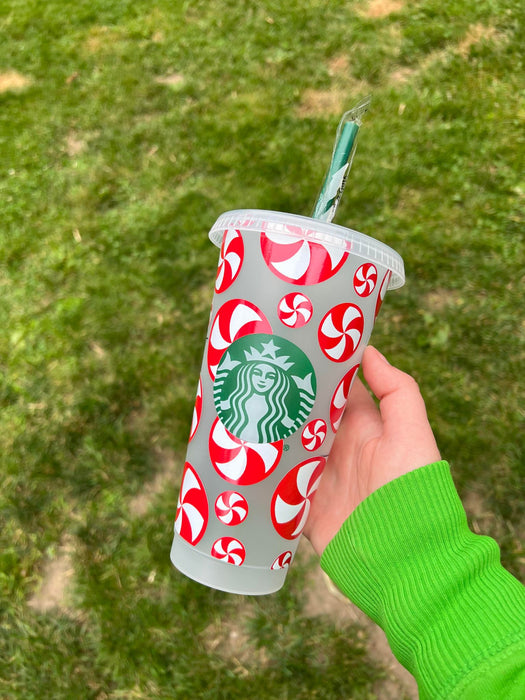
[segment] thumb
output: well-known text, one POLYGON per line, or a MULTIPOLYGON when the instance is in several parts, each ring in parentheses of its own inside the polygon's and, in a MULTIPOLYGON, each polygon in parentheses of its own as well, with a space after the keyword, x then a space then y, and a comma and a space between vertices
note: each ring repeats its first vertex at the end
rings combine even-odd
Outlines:
POLYGON ((409 375, 394 367, 386 360, 382 354, 370 345, 365 351, 362 362, 363 374, 370 388, 380 402, 380 410, 385 432, 396 434, 400 437, 411 438, 418 443, 422 438, 427 445, 435 447, 435 460, 440 458, 432 431, 428 422, 425 404, 416 381, 409 375))
MULTIPOLYGON (((378 350, 372 346, 368 346, 363 354, 362 366, 364 377, 373 393, 380 400, 382 413, 391 409, 395 412, 402 409, 402 413, 406 414, 406 409, 426 412, 422 398, 417 383, 411 376, 392 366, 378 350), (400 406, 401 400, 404 405, 400 406)), ((384 419, 388 416, 383 415, 384 419)))

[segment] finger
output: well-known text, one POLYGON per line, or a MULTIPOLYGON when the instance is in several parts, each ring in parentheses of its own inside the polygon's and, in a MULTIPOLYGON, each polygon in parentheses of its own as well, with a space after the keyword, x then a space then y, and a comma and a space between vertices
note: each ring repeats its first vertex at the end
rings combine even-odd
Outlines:
POLYGON ((418 465, 438 460, 440 456, 433 433, 428 421, 425 405, 417 384, 411 376, 394 367, 373 347, 369 347, 365 351, 362 364, 365 378, 373 392, 380 401, 380 410, 383 423, 385 436, 394 438, 398 444, 404 441, 412 445, 411 456, 413 462, 418 465))
POLYGON ((383 423, 378 409, 373 398, 360 379, 356 378, 350 392, 344 413, 330 454, 345 465, 348 461, 347 457, 357 450, 370 439, 380 436, 383 431, 383 423))
POLYGON ((376 425, 381 425, 382 421, 379 411, 374 400, 362 381, 357 376, 352 386, 349 394, 345 411, 346 421, 355 416, 363 417, 366 420, 372 421, 376 425))
POLYGON ((361 410, 369 408, 376 408, 376 405, 372 397, 364 384, 359 377, 356 377, 351 387, 347 401, 347 410, 361 410))
POLYGON ((391 365, 382 354, 370 345, 365 351, 362 362, 364 376, 375 396, 379 399, 381 415, 385 424, 394 422, 398 425, 416 420, 426 419, 426 408, 417 383, 412 377, 391 365))

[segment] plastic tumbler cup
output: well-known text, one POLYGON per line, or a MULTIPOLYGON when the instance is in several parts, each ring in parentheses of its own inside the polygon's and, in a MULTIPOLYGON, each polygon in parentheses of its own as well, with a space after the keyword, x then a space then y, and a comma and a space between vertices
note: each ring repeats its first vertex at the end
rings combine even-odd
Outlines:
POLYGON ((281 588, 291 564, 345 406, 346 400, 387 289, 396 289, 404 284, 403 259, 391 248, 367 236, 344 227, 293 214, 256 210, 237 210, 221 215, 210 231, 210 238, 221 250, 208 331, 176 515, 171 561, 184 575, 211 587, 239 594, 268 594, 281 588))

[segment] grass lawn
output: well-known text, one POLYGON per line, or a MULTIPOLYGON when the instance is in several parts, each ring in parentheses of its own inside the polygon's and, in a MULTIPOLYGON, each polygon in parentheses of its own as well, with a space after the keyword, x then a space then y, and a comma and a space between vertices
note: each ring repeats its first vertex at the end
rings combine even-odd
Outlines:
POLYGON ((328 162, 339 114, 370 92, 374 101, 362 129, 352 173, 335 221, 375 236, 398 250, 406 262, 407 286, 388 295, 373 335, 374 345, 420 381, 443 456, 449 459, 474 529, 497 538, 506 567, 525 579, 523 481, 524 246, 523 225, 523 58, 521 39, 525 8, 516 0, 414 0, 266 0, 260 4, 236 0, 76 0, 0 0, 0 324, 0 475, 0 698, 32 699, 189 698, 325 699, 410 697, 407 689, 386 690, 388 670, 368 649, 366 632, 356 624, 317 614, 311 599, 329 592, 310 586, 318 565, 305 556, 295 564, 281 593, 261 598, 229 596, 191 582, 171 567, 169 556, 178 487, 190 423, 218 255, 206 232, 221 212, 246 206, 310 214, 328 162))

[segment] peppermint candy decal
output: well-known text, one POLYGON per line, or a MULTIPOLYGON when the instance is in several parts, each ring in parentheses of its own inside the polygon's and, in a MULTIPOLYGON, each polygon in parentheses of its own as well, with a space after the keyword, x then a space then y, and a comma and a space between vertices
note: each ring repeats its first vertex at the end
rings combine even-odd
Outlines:
POLYGON ((290 540, 297 538, 301 533, 306 523, 314 495, 319 485, 324 466, 326 461, 324 457, 317 457, 298 464, 281 480, 273 496, 271 506, 271 516, 274 527, 279 535, 284 538, 290 540))
POLYGON ((186 461, 179 495, 175 520, 175 531, 185 540, 192 545, 196 545, 200 540, 204 534, 208 523, 208 501, 204 487, 198 475, 190 463, 186 461))
POLYGON ((207 361, 208 369, 211 379, 214 380, 218 365, 226 349, 236 340, 246 335, 256 333, 272 333, 271 326, 262 311, 255 305, 247 300, 233 299, 222 305, 216 314, 211 327, 208 345, 207 361))
POLYGON ((325 315, 320 324, 318 331, 319 346, 327 358, 335 362, 343 362, 349 359, 356 350, 361 340, 364 328, 364 318, 361 309, 352 303, 343 303, 334 307, 325 315))
POLYGON ((278 570, 288 568, 291 563, 293 556, 291 551, 285 551, 277 557, 271 566, 271 570, 278 570))
POLYGON ((291 328, 298 328, 306 325, 311 319, 313 311, 313 305, 309 298, 303 294, 299 293, 291 293, 284 296, 280 301, 277 308, 279 318, 283 324, 291 328))
POLYGON ((330 421, 333 432, 337 432, 345 409, 348 396, 355 376, 359 367, 358 363, 346 373, 337 386, 334 392, 330 405, 330 421))
POLYGON ((319 448, 325 440, 327 432, 327 427, 326 422, 322 419, 315 419, 307 424, 302 433, 301 440, 304 448, 309 451, 313 451, 319 448))
POLYGON ((283 450, 283 440, 273 443, 251 443, 240 439, 232 435, 224 426, 220 420, 216 419, 210 432, 209 443, 209 450, 210 458, 215 469, 222 478, 231 483, 239 485, 250 485, 260 482, 270 475, 277 466, 281 458, 283 450))
POLYGON ((227 230, 224 233, 221 246, 215 288, 216 293, 221 293, 228 289, 235 280, 241 269, 244 258, 244 245, 242 236, 239 230, 227 230))
POLYGON ((246 554, 244 545, 237 539, 230 537, 222 537, 215 541, 211 550, 211 555, 216 558, 225 562, 238 566, 242 565, 245 559, 246 554))
POLYGON ((293 284, 304 285, 317 284, 329 279, 339 271, 348 258, 348 252, 339 248, 308 240, 303 239, 303 228, 292 226, 285 226, 291 235, 261 233, 261 249, 263 257, 269 269, 279 278, 293 284))
POLYGON ((377 282, 378 275, 376 267, 371 263, 367 263, 362 265, 357 269, 353 279, 354 291, 361 297, 368 297, 375 289, 377 282))
POLYGON ((380 310, 383 301, 387 291, 391 276, 391 271, 389 270, 386 274, 382 282, 379 293, 376 303, 375 314, 375 318, 376 318, 380 310))
POLYGON ((200 377, 199 380, 197 392, 193 413, 192 421, 189 438, 190 442, 193 438, 199 425, 202 412, 202 381, 200 377))
POLYGON ((243 522, 246 518, 248 514, 248 504, 245 498, 240 493, 233 491, 225 491, 218 496, 215 503, 215 512, 218 519, 224 524, 230 526, 235 526, 243 522))

